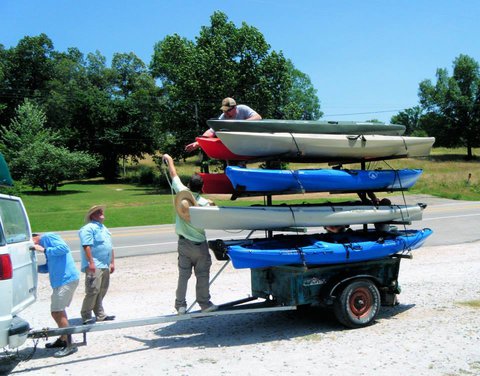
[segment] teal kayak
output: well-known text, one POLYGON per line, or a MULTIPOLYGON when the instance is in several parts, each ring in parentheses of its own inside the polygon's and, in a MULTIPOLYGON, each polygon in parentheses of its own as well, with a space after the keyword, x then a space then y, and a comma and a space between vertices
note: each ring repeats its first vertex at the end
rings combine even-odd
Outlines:
POLYGON ((406 129, 405 125, 380 123, 372 122, 338 121, 289 120, 266 119, 258 120, 225 120, 211 119, 206 122, 215 132, 220 131, 253 132, 267 133, 284 132, 300 133, 327 134, 366 134, 389 135, 403 135, 406 129))
POLYGON ((13 180, 11 177, 9 169, 7 164, 2 154, 0 152, 0 186, 13 186, 13 180))

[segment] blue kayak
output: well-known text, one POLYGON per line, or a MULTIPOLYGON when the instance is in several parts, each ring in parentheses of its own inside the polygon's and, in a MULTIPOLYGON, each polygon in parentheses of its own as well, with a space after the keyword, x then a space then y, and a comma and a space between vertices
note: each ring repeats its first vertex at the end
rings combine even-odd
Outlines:
POLYGON ((317 169, 283 170, 251 169, 232 166, 228 166, 225 171, 235 190, 239 192, 346 192, 373 191, 396 191, 410 189, 416 182, 424 170, 418 169, 384 170, 357 170, 335 169, 317 169))
POLYGON ((342 233, 333 234, 329 233, 309 235, 281 235, 268 239, 252 239, 241 241, 231 241, 231 245, 226 241, 224 247, 235 268, 260 268, 284 265, 317 265, 351 263, 384 258, 396 254, 419 248, 432 233, 431 229, 426 228, 422 230, 408 230, 392 232, 379 232, 372 230, 366 232, 362 230, 355 231, 349 230, 342 233))

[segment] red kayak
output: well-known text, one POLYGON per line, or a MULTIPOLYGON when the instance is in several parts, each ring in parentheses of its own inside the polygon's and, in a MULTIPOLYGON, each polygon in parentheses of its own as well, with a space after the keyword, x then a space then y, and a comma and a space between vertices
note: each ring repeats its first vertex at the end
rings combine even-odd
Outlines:
POLYGON ((206 194, 234 194, 234 189, 228 177, 223 173, 214 174, 208 173, 198 173, 202 178, 204 183, 203 187, 202 192, 206 194))
POLYGON ((247 156, 243 156, 232 153, 222 142, 219 138, 197 137, 196 140, 199 144, 203 151, 211 158, 221 160, 247 160, 252 159, 255 157, 247 156))

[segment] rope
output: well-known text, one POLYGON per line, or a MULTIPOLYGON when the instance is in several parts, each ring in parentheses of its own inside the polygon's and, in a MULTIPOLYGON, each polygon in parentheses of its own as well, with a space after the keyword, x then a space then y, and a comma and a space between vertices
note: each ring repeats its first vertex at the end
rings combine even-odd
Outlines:
POLYGON ((292 174, 295 180, 297 181, 298 185, 299 186, 302 193, 305 193, 305 189, 302 184, 298 176, 298 172, 297 174, 294 170, 290 170, 290 171, 292 174))
POLYGON ((295 214, 292 208, 292 206, 288 206, 290 211, 291 212, 294 226, 295 229, 296 227, 296 231, 297 235, 299 235, 299 231, 297 225, 296 226, 296 221, 295 214))
MULTIPOLYGON (((169 174, 168 169, 162 164, 160 168, 163 172, 169 185, 170 189, 171 192, 170 192, 172 199, 172 207, 174 208, 173 215, 173 219, 174 223, 176 221, 175 210, 175 193, 173 188, 172 181, 169 174)), ((167 165, 168 166, 166 162, 165 165, 167 165)))
POLYGON ((306 260, 305 259, 305 255, 303 251, 299 247, 295 247, 295 249, 299 255, 299 256, 304 267, 305 268, 307 268, 306 260))
POLYGON ((408 155, 408 149, 406 141, 404 137, 402 135, 401 137, 404 144, 405 149, 408 155))
POLYGON ((292 132, 289 132, 289 133, 291 136, 297 150, 297 156, 301 156, 303 154, 300 149, 292 132))

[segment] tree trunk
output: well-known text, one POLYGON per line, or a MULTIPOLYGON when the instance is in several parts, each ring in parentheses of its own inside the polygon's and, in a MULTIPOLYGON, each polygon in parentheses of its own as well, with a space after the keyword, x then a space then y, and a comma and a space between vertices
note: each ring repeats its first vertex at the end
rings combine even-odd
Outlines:
POLYGON ((115 180, 118 175, 118 159, 117 155, 114 155, 110 154, 108 155, 104 155, 103 158, 101 167, 102 169, 102 174, 104 178, 107 182, 111 182, 115 181, 115 180))

